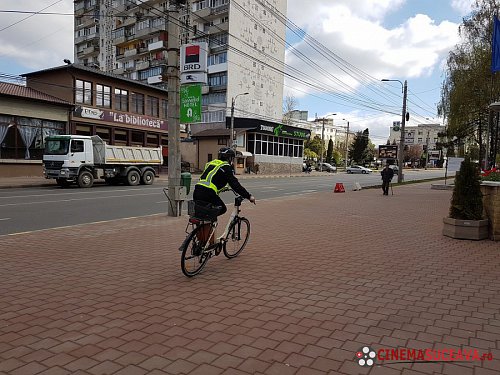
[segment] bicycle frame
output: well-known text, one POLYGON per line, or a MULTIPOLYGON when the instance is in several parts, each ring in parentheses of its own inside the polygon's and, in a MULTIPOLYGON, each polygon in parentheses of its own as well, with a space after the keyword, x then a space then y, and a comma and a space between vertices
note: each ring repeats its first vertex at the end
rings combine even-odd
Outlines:
MULTIPOLYGON (((240 196, 236 196, 233 208, 223 233, 217 238, 215 240, 213 244, 210 244, 210 241, 214 235, 216 229, 218 225, 218 221, 205 221, 201 220, 197 223, 188 222, 188 225, 199 226, 209 224, 211 225, 210 233, 206 242, 202 250, 204 252, 214 249, 219 250, 222 246, 224 240, 228 233, 230 226, 233 222, 239 215, 241 211, 241 204, 244 199, 240 196)), ((186 229, 186 233, 190 233, 186 229)))

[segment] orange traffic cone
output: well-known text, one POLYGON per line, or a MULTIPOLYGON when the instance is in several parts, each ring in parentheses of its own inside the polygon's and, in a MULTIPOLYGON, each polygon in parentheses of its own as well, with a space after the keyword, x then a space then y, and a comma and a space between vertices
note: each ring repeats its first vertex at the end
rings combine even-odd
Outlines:
POLYGON ((336 183, 334 190, 334 193, 344 193, 345 191, 345 187, 344 189, 343 183, 336 183))

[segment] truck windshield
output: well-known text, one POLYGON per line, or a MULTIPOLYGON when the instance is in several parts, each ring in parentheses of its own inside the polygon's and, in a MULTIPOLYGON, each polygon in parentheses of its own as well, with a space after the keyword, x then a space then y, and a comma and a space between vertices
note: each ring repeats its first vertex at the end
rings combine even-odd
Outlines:
POLYGON ((50 140, 46 140, 45 150, 45 154, 48 155, 64 155, 68 154, 69 143, 69 139, 48 139, 50 140))

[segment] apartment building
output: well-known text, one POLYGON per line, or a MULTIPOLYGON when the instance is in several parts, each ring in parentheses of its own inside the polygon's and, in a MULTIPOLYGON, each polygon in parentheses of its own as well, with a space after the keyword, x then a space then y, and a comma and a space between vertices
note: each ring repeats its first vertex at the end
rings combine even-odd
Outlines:
MULTIPOLYGON (((208 57, 208 86, 203 96, 203 111, 202 124, 213 123, 225 124, 225 118, 229 115, 232 99, 241 93, 249 93, 238 98, 235 104, 235 117, 260 117, 278 122, 282 115, 284 57, 285 53, 285 36, 286 0, 188 0, 186 6, 181 8, 180 23, 181 43, 196 42, 207 42, 209 46, 208 57)), ((75 63, 98 68, 103 71, 118 74, 127 78, 154 85, 165 85, 161 78, 167 65, 167 39, 168 1, 152 0, 76 0, 74 4, 75 14, 75 63)))

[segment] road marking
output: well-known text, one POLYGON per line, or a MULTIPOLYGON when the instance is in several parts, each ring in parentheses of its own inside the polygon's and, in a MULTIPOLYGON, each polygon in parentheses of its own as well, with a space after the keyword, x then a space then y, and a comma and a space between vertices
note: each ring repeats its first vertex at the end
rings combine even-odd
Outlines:
MULTIPOLYGON (((96 191, 96 189, 89 189, 86 191, 81 190, 72 192, 64 192, 54 191, 54 193, 42 194, 34 194, 18 196, 0 196, 0 199, 24 198, 34 197, 57 196, 83 194, 94 194, 94 195, 98 192, 112 193, 126 191, 124 192, 136 191, 140 191, 144 189, 144 187, 140 187, 136 188, 130 187, 130 188, 110 190, 108 191, 96 191)), ((149 190, 153 189, 159 189, 155 187, 153 188, 149 188, 149 190)), ((160 190, 164 188, 159 188, 160 190)))
POLYGON ((111 198, 132 197, 143 196, 152 195, 156 195, 159 193, 148 193, 150 194, 143 193, 145 194, 141 194, 121 195, 115 196, 95 197, 81 198, 75 199, 71 199, 44 201, 36 202, 16 203, 2 204, 0 207, 12 206, 25 205, 39 204, 54 203, 64 202, 79 201, 90 200, 107 199, 111 198))
POLYGON ((0 218, 0 221, 9 220, 11 220, 11 218, 0 218))

